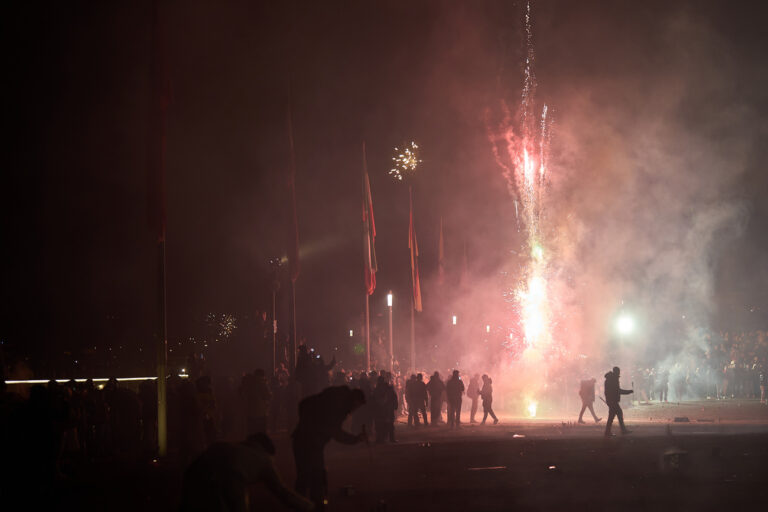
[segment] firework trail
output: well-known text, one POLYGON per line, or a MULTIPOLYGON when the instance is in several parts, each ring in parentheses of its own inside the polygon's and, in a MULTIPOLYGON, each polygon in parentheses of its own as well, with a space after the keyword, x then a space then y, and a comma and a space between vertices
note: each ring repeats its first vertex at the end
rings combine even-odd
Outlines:
POLYGON ((542 356, 552 346, 552 312, 550 306, 549 285, 547 280, 549 255, 545 248, 543 232, 541 224, 547 178, 551 120, 548 105, 543 105, 539 113, 536 100, 537 83, 534 69, 535 57, 532 28, 531 5, 527 2, 524 14, 524 25, 526 50, 522 93, 515 117, 507 104, 502 100, 500 121, 495 125, 490 122, 491 115, 487 112, 486 119, 489 139, 495 160, 502 170, 515 206, 518 230, 522 222, 526 235, 525 242, 527 259, 521 271, 520 279, 514 291, 507 294, 520 319, 518 334, 524 345, 523 357, 542 356))

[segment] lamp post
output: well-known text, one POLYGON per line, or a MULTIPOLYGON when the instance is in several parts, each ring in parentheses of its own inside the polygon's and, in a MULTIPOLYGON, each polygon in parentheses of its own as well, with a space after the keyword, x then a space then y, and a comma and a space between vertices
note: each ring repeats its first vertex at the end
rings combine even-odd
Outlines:
POLYGON ((387 295, 387 303, 389 314, 389 338, 390 372, 394 371, 393 339, 393 295, 391 291, 387 295))

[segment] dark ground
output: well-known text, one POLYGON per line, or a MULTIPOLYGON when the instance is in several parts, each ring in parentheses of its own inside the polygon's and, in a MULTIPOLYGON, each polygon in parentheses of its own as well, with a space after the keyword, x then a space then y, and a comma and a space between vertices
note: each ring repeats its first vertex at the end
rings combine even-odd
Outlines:
MULTIPOLYGON (((399 443, 393 445, 348 447, 332 443, 326 450, 330 491, 330 511, 389 511, 430 510, 449 511, 564 510, 740 510, 757 507, 768 500, 768 480, 765 466, 768 459, 768 408, 753 400, 639 406, 625 411, 632 434, 605 440, 602 435, 604 424, 572 425, 576 418, 527 420, 501 417, 500 425, 466 426, 455 432, 444 427, 411 429, 401 424, 397 430, 399 443), (675 416, 688 416, 689 423, 673 422, 675 416), (681 455, 663 457, 671 449, 682 451, 681 455)), ((61 484, 56 496, 58 510, 173 510, 178 499, 182 472, 171 463, 99 467, 81 471, 77 477, 61 484)), ((293 481, 293 465, 287 432, 276 436, 278 465, 286 482, 293 481)), ((261 489, 255 490, 254 510, 285 510, 261 489)))

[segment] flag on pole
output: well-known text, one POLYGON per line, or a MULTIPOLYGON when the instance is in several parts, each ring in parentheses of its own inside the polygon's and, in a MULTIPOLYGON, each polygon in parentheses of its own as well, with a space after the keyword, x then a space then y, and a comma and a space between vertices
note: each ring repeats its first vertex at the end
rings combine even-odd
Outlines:
POLYGON ((288 254, 290 277, 294 284, 299 275, 300 270, 299 253, 299 239, 297 215, 296 204, 295 179, 295 158, 291 108, 290 101, 289 102, 287 116, 290 156, 290 164, 288 180, 287 184, 290 202, 291 227, 291 231, 288 236, 289 240, 288 254))
POLYGON ((365 144, 363 141, 363 192, 362 215, 364 234, 364 253, 365 275, 365 284, 368 295, 372 295, 376 287, 376 281, 377 263, 375 249, 375 241, 376 233, 369 178, 367 170, 367 161, 365 144))
POLYGON ((440 285, 444 284, 445 273, 444 266, 444 249, 443 226, 443 220, 441 216, 440 221, 440 226, 438 246, 438 282, 440 285))
POLYGON ((411 264, 412 288, 414 311, 422 312, 422 301, 418 265, 418 248, 416 234, 414 224, 412 189, 409 188, 409 201, 410 209, 409 232, 409 245, 411 264))

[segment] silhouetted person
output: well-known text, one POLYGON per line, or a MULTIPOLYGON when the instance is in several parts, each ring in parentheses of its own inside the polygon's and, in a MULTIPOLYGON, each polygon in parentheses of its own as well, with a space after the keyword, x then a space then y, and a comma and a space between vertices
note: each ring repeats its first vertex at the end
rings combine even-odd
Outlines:
POLYGON ((267 418, 272 395, 267 383, 263 369, 257 369, 253 373, 244 376, 241 383, 240 392, 245 408, 247 434, 250 435, 260 432, 266 432, 267 426, 267 418))
POLYGON ((588 408, 596 424, 602 419, 597 417, 594 411, 593 404, 595 400, 595 387, 596 379, 590 379, 581 381, 579 393, 582 403, 582 407, 579 416, 578 423, 585 423, 582 418, 585 411, 588 408))
POLYGON ((218 421, 217 406, 212 387, 211 378, 207 376, 203 376, 196 379, 195 385, 197 393, 197 398, 201 413, 204 436, 205 436, 206 446, 211 444, 216 441, 218 434, 218 421))
POLYGON ((313 384, 314 376, 314 368, 310 353, 307 346, 302 344, 298 348, 298 352, 296 360, 296 365, 294 375, 296 382, 301 386, 301 396, 304 397, 309 395, 313 384))
POLYGON ((443 394, 445 391, 445 385, 440 378, 439 372, 435 371, 426 387, 430 400, 430 417, 432 425, 436 425, 441 422, 441 413, 443 394))
POLYGON ((428 425, 426 406, 428 398, 428 393, 426 385, 423 380, 423 375, 419 372, 416 376, 416 381, 414 384, 413 392, 416 422, 418 424, 419 411, 422 414, 424 425, 428 425))
POLYGON ((499 422, 492 408, 493 395, 492 382, 491 378, 484 374, 482 377, 483 382, 483 386, 480 392, 482 399, 482 403, 484 415, 481 424, 485 424, 485 423, 489 414, 493 419, 495 425, 499 422))
POLYGON ((630 432, 624 425, 623 416, 623 412, 619 404, 621 395, 633 393, 633 390, 625 390, 621 389, 619 384, 620 372, 620 367, 614 367, 612 372, 606 373, 604 387, 605 397, 609 410, 609 414, 606 426, 605 436, 612 436, 611 428, 614 417, 618 418, 619 423, 622 433, 626 434, 630 432))
POLYGON ((248 512, 248 486, 262 482, 282 503, 294 510, 307 511, 314 509, 314 504, 284 486, 278 474, 272 457, 275 452, 274 444, 263 432, 250 437, 243 443, 214 443, 194 461, 190 465, 184 473, 181 512, 210 512, 214 511, 241 512, 248 512))
POLYGON ((374 416, 376 433, 376 443, 383 443, 388 440, 395 443, 394 429, 395 413, 397 407, 398 401, 396 393, 392 385, 388 383, 386 377, 379 376, 377 385, 372 394, 373 403, 375 408, 374 416))
POLYGON ((353 390, 346 386, 328 387, 322 392, 303 399, 299 405, 299 419, 298 424, 292 435, 294 456, 297 474, 296 491, 310 498, 315 504, 318 510, 322 510, 327 492, 327 480, 324 459, 324 447, 332 439, 345 444, 355 444, 366 439, 365 431, 356 436, 344 431, 341 426, 349 414, 365 404, 365 396, 361 390, 353 390))
POLYGON ((476 423, 475 416, 478 408, 478 404, 480 395, 480 386, 479 382, 480 378, 478 374, 475 374, 470 380, 469 385, 467 389, 467 395, 471 400, 470 423, 476 423))
POLYGON ((659 373, 659 402, 667 402, 668 395, 669 379, 669 373, 666 369, 659 373))
POLYGON ((446 392, 448 408, 448 423, 449 427, 459 427, 460 423, 460 417, 462 398, 465 388, 464 384, 460 379, 458 370, 454 370, 452 377, 446 382, 446 392))
POLYGON ((408 412, 407 425, 410 426, 412 425, 417 426, 420 424, 415 405, 415 401, 413 393, 414 389, 414 385, 416 382, 416 375, 412 374, 406 383, 405 390, 405 396, 408 408, 408 412))

